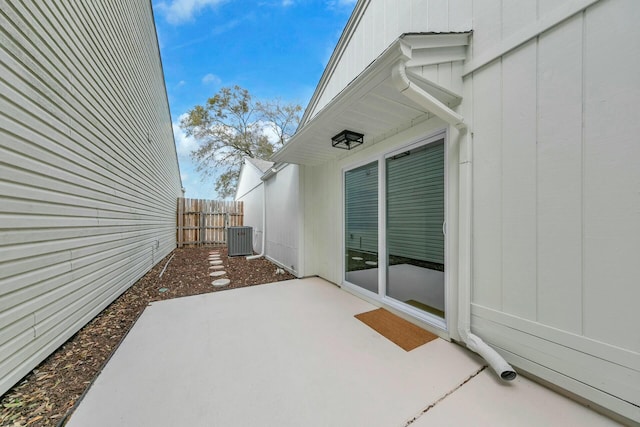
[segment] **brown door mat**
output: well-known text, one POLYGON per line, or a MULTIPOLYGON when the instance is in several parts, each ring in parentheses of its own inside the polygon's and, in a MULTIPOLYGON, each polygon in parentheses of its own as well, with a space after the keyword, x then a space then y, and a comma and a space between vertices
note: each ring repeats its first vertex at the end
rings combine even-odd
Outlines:
POLYGON ((402 348, 406 351, 410 351, 437 338, 437 335, 431 333, 421 328, 406 320, 401 318, 382 308, 355 315, 355 317, 382 335, 402 348))

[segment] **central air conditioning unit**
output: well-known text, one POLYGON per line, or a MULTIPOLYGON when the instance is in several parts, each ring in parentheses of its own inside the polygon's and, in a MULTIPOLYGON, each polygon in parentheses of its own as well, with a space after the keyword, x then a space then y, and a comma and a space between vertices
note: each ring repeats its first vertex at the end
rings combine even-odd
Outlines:
POLYGON ((253 234, 252 227, 248 226, 240 226, 236 227, 228 227, 227 234, 228 256, 234 256, 253 255, 253 250, 252 244, 253 240, 253 234))

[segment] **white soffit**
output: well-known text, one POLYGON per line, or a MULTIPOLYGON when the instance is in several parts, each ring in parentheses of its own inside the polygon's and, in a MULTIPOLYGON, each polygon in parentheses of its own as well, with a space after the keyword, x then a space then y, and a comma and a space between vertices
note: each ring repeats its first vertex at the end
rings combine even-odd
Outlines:
POLYGON ((462 102, 461 96, 413 72, 425 66, 464 61, 466 57, 469 33, 439 33, 435 34, 411 34, 402 36, 389 46, 386 50, 292 137, 290 141, 272 157, 272 161, 298 164, 315 165, 346 155, 345 151, 331 146, 331 137, 345 129, 365 134, 365 143, 360 148, 367 145, 367 141, 389 133, 396 129, 401 129, 424 118, 429 112, 400 93, 393 84, 391 78, 392 67, 399 61, 406 61, 408 79, 451 108, 462 102))

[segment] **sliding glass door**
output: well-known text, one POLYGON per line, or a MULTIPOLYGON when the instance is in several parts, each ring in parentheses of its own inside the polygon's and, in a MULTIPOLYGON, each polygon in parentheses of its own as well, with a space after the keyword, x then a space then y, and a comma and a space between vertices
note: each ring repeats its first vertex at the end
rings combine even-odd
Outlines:
POLYGON ((344 178, 345 210, 345 279, 349 282, 375 293, 378 293, 378 175, 378 162, 374 162, 345 172, 344 178))
POLYGON ((344 172, 344 255, 345 281, 360 288, 372 292, 376 298, 385 299, 395 306, 407 308, 408 312, 417 310, 444 319, 445 313, 445 152, 444 136, 440 136, 425 141, 423 145, 415 144, 402 151, 393 152, 381 159, 344 172), (378 212, 384 212, 383 218, 379 218, 378 212), (384 239, 379 239, 379 233, 383 233, 384 239))
POLYGON ((435 315, 444 318, 444 213, 445 190, 444 179, 444 141, 441 140, 390 156, 385 159, 386 171, 386 239, 387 247, 386 278, 386 295, 394 299, 435 315))

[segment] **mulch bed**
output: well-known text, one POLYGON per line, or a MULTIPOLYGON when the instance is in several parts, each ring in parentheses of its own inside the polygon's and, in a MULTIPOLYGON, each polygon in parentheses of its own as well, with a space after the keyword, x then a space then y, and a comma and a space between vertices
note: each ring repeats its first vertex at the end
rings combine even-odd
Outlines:
POLYGON ((176 249, 168 256, 153 267, 150 271, 18 383, 0 398, 0 426, 55 426, 61 423, 79 398, 88 387, 147 305, 151 302, 291 279, 296 278, 287 272, 278 271, 276 266, 263 258, 249 261, 244 257, 228 257, 226 248, 199 247, 176 249), (231 285, 221 288, 213 288, 209 274, 208 253, 218 249, 231 285), (161 278, 160 274, 172 255, 174 255, 161 278))

